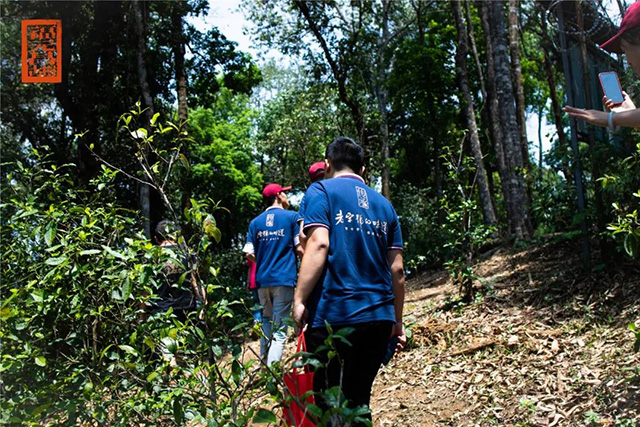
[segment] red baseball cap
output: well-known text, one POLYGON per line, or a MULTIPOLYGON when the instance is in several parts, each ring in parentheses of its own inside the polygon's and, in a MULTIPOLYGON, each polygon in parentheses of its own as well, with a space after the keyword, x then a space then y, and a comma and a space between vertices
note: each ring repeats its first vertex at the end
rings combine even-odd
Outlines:
POLYGON ((325 167, 325 163, 323 162, 317 162, 313 164, 312 164, 309 169, 309 177, 312 182, 314 182, 320 178, 324 176, 325 167))
POLYGON ((630 6, 626 12, 623 18, 618 31, 614 36, 604 43, 599 46, 601 48, 610 52, 621 54, 622 52, 620 45, 621 38, 624 33, 629 30, 636 27, 640 27, 640 2, 636 2, 630 6))
POLYGON ((263 197, 269 199, 267 198, 273 197, 280 193, 281 192, 290 190, 292 188, 291 186, 283 187, 278 184, 274 183, 271 183, 266 185, 262 192, 263 197))

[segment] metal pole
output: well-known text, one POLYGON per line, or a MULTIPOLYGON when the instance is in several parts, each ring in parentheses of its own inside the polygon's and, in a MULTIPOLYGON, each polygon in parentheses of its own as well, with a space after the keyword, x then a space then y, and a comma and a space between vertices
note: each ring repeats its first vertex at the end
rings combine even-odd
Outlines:
MULTIPOLYGON (((570 119, 571 147, 572 145, 576 192, 577 196, 578 212, 581 217, 580 224, 580 228, 582 236, 582 258, 585 269, 590 270, 591 266, 591 258, 590 247, 587 230, 585 207, 585 198, 582 177, 582 171, 579 156, 579 149, 577 137, 577 126, 575 117, 570 119)), ((565 29, 563 13, 563 4, 566 1, 559 1, 558 6, 559 34, 562 53, 562 59, 568 105, 574 105, 573 78, 572 66, 569 56, 569 52, 565 33, 565 29)))

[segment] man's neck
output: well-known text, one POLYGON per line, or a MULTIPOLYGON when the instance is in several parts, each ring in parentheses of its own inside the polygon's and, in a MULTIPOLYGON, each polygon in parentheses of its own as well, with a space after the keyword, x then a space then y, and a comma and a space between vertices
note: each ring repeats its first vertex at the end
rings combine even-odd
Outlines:
POLYGON ((362 176, 354 172, 350 169, 349 168, 345 168, 345 169, 338 171, 337 171, 333 174, 332 178, 337 178, 342 176, 349 177, 353 177, 363 181, 363 180, 362 176))
POLYGON ((275 202, 277 203, 275 203, 267 208, 266 210, 275 209, 284 209, 283 205, 279 203, 275 202))
POLYGON ((355 173, 355 172, 348 168, 346 168, 339 171, 336 171, 333 176, 334 178, 337 177, 344 175, 359 175, 355 173))

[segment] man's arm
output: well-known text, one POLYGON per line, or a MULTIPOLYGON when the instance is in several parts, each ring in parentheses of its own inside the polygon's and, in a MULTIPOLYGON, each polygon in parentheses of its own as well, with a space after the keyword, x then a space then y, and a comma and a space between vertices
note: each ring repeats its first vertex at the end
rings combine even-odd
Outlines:
POLYGON ((392 288, 394 296, 395 318, 396 322, 392 330, 392 336, 398 336, 399 340, 399 349, 403 349, 406 344, 406 336, 402 322, 403 316, 403 310, 405 294, 405 282, 403 262, 403 254, 401 250, 396 249, 392 249, 387 251, 387 256, 391 271, 392 279, 392 288))
POLYGON ((317 226, 315 227, 310 227, 306 230, 308 239, 301 265, 294 297, 293 306, 293 317, 300 331, 306 318, 306 304, 309 297, 322 274, 326 263, 329 247, 329 231, 326 227, 317 226))
POLYGON ((246 258, 252 262, 256 263, 256 258, 254 253, 246 253, 246 258))

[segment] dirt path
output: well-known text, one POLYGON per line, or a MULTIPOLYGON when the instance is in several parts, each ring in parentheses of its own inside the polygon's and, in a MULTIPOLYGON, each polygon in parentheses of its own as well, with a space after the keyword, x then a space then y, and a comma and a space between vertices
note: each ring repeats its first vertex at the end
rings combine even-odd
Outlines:
POLYGON ((465 307, 451 303, 458 291, 443 272, 425 274, 409 282, 405 316, 412 323, 413 347, 395 357, 389 365, 381 370, 374 385, 372 406, 375 426, 464 426, 507 425, 530 426, 640 425, 640 354, 633 354, 634 335, 625 326, 640 318, 640 268, 627 265, 623 270, 594 273, 587 277, 581 275, 577 252, 571 243, 539 245, 514 254, 502 250, 475 267, 482 286, 475 303, 465 307))

